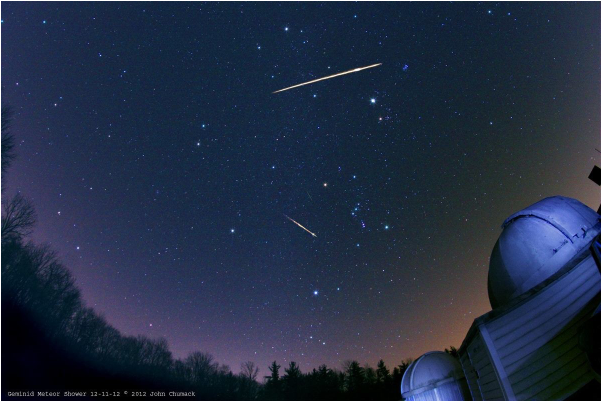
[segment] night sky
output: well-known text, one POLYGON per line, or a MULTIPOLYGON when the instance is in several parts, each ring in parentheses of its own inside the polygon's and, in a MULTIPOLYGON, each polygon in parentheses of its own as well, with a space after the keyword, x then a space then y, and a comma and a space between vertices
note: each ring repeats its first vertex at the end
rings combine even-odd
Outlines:
POLYGON ((600 130, 600 3, 519 3, 376 3, 243 3, 2 3, 2 103, 13 106, 17 158, 3 181, 5 197, 20 191, 33 202, 40 217, 32 240, 51 244, 74 275, 85 301, 124 334, 166 338, 176 358, 200 349, 237 371, 242 361, 255 360, 264 376, 271 360, 286 365, 294 359, 304 372, 323 363, 338 368, 347 358, 374 365, 382 357, 389 366, 431 350, 460 345, 473 319, 490 310, 486 287, 489 256, 505 217, 542 198, 558 194, 576 198, 596 210, 600 201, 599 187, 586 178, 594 163, 599 164, 600 130), (275 90, 331 74, 377 63, 381 66, 276 94, 275 90), (287 219, 285 214, 316 234, 316 238, 287 219))

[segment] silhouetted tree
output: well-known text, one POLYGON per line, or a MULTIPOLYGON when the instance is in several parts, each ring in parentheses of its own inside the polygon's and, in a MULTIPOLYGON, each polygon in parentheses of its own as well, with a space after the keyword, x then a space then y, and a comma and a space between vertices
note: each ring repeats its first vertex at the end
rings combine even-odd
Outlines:
POLYGON ((375 389, 376 397, 374 398, 381 400, 387 400, 391 399, 396 400, 398 394, 398 390, 392 387, 392 377, 389 370, 382 359, 377 363, 376 374, 376 391, 375 389))
POLYGON ((15 158, 14 147, 14 137, 11 132, 10 129, 12 118, 12 114, 11 109, 7 106, 2 106, 0 118, 1 122, 1 142, 0 146, 1 150, 1 172, 3 176, 14 159, 15 158))
POLYGON ((283 386, 284 398, 287 400, 298 400, 303 399, 301 388, 303 376, 296 362, 291 361, 288 368, 285 369, 285 374, 282 378, 283 386))
POLYGON ((332 400, 341 399, 343 394, 343 381, 337 373, 330 369, 326 365, 322 365, 317 369, 315 369, 306 377, 308 382, 307 387, 306 399, 311 400, 332 400))
POLYGON ((246 400, 252 400, 257 397, 258 385, 256 379, 258 375, 259 369, 253 361, 248 361, 241 364, 240 379, 241 379, 240 386, 240 398, 246 400))
POLYGON ((371 385, 371 384, 375 384, 377 381, 377 377, 375 369, 370 366, 369 364, 365 364, 364 368, 363 366, 364 371, 365 383, 371 385))
POLYGON ((390 378, 390 372, 389 370, 382 359, 380 359, 377 365, 376 376, 377 374, 377 381, 381 383, 387 382, 390 378))
MULTIPOLYGON (((36 219, 35 211, 30 202, 25 199, 22 194, 16 194, 11 200, 2 199, 2 220, 0 224, 1 237, 3 242, 9 239, 21 238, 30 234, 36 219)), ((11 116, 11 112, 9 107, 3 104, 0 116, 0 124, 2 132, 2 141, 0 150, 1 190, 2 196, 4 196, 4 183, 6 176, 6 171, 15 157, 14 149, 15 143, 14 137, 10 131, 11 116)))
POLYGON ((393 371, 392 377, 393 387, 400 390, 400 387, 403 375, 409 366, 413 361, 411 358, 409 358, 402 361, 401 364, 394 368, 393 371))
POLYGON ((265 377, 268 381, 268 383, 279 383, 280 379, 279 372, 279 370, 281 366, 276 363, 276 361, 274 361, 268 368, 271 373, 271 375, 265 377))
MULTIPOLYGON (((60 262, 55 252, 48 247, 25 243, 25 237, 30 234, 35 222, 35 209, 20 193, 3 205, 1 227, 1 270, 3 329, 3 344, 8 344, 2 355, 3 372, 2 383, 14 389, 72 389, 107 388, 170 389, 195 390, 202 400, 247 400, 256 399, 258 385, 255 381, 258 371, 252 362, 247 363, 248 378, 234 375, 228 366, 217 364, 209 353, 195 352, 182 361, 174 361, 165 339, 152 339, 142 336, 124 336, 91 308, 85 307, 71 274, 60 262)), ((14 158, 14 139, 9 130, 8 110, 2 107, 2 175, 14 158)))
POLYGON ((454 346, 450 346, 450 348, 449 349, 445 348, 445 352, 454 357, 457 359, 459 359, 459 356, 458 351, 454 346))
POLYGON ((264 398, 267 400, 279 400, 281 397, 282 383, 279 374, 279 370, 281 366, 274 361, 268 368, 271 373, 269 376, 265 376, 266 382, 264 388, 264 398))
POLYGON ((364 399, 364 387, 365 381, 364 370, 357 361, 347 361, 343 363, 345 378, 345 388, 348 394, 348 398, 353 400, 357 400, 364 399))
POLYGON ((207 353, 199 352, 194 352, 187 357, 184 362, 189 369, 189 375, 188 379, 201 387, 206 387, 210 385, 211 376, 216 372, 219 367, 218 363, 214 362, 213 356, 207 353))
POLYGON ((1 239, 3 243, 10 240, 20 239, 30 234, 36 221, 36 213, 31 203, 18 192, 8 203, 4 204, 3 213, 1 223, 1 239))
POLYGON ((251 380, 256 380, 259 370, 259 369, 255 364, 255 363, 251 361, 248 361, 241 364, 241 371, 240 373, 241 377, 251 380))

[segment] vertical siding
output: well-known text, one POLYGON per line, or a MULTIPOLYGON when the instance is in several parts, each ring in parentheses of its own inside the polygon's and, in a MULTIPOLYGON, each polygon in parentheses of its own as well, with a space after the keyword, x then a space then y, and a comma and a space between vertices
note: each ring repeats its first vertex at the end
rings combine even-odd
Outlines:
POLYGON ((460 360, 466 379, 473 401, 482 401, 482 397, 477 382, 477 375, 469 359, 467 352, 460 355, 460 360))
POLYGON ((473 367, 467 352, 459 355, 459 360, 463 369, 463 374, 465 374, 465 379, 469 388, 470 392, 472 396, 472 400, 477 401, 482 401, 482 394, 480 394, 480 389, 478 388, 478 384, 476 372, 473 367))
MULTIPOLYGON (((583 323, 589 318, 598 302, 599 294, 601 290, 601 275, 591 255, 567 273, 516 307, 486 324, 489 335, 510 383, 517 400, 551 400, 564 399, 593 378, 585 353, 578 346, 578 332, 583 323)), ((482 371, 477 368, 482 382, 482 371)))
POLYGON ((461 360, 473 400, 504 400, 503 394, 500 385, 485 344, 479 331, 473 338, 471 343, 467 347, 466 352, 461 358, 461 360))

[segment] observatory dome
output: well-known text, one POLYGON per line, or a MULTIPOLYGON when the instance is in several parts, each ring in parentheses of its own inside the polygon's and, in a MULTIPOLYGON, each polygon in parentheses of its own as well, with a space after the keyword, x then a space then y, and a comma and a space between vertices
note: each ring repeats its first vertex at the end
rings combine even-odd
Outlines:
POLYGON ((488 278, 488 292, 491 305, 493 309, 503 305, 512 299, 526 292, 550 277, 559 270, 582 249, 588 246, 599 230, 598 222, 601 216, 577 200, 564 197, 557 196, 544 199, 507 218, 502 226, 503 230, 493 249, 490 259, 488 278))
POLYGON ((401 384, 401 394, 404 399, 408 401, 433 400, 442 400, 461 401, 469 398, 469 392, 461 366, 458 360, 445 352, 436 351, 426 353, 410 364, 403 376, 401 384))

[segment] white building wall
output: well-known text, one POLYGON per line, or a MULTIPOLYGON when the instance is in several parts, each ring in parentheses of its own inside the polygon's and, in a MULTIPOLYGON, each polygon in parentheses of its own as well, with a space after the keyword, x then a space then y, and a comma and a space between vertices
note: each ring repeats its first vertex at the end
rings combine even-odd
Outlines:
POLYGON ((585 353, 578 347, 578 332, 583 323, 589 318, 601 299, 601 275, 591 255, 584 253, 579 262, 570 270, 543 288, 497 315, 491 312, 491 318, 478 325, 469 343, 460 350, 462 365, 474 400, 496 400, 500 399, 531 400, 563 400, 594 378, 585 353), (499 393, 500 386, 504 390, 499 393))
POLYGON ((573 269, 509 312, 485 324, 517 400, 546 400, 563 399, 593 379, 586 355, 578 346, 578 330, 591 315, 598 302, 590 302, 601 292, 601 276, 592 256, 588 256, 573 269))

